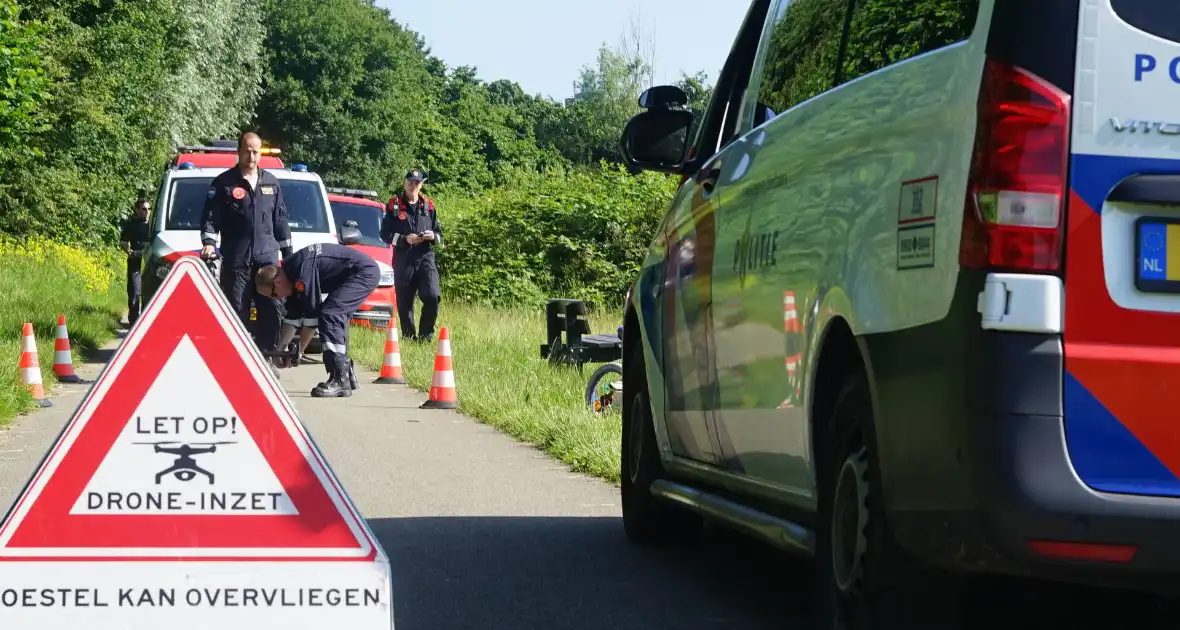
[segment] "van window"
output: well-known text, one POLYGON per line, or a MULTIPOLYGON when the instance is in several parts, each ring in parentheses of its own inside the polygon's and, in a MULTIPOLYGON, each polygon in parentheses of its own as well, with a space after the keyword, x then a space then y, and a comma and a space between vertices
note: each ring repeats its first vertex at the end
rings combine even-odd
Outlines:
POLYGON ((1168 40, 1180 42, 1180 3, 1175 0, 1112 0, 1111 5, 1115 13, 1126 22, 1137 29, 1168 40))
POLYGON ((843 57, 841 81, 846 82, 888 66, 969 38, 979 13, 980 0, 926 0, 918 3, 913 0, 857 0, 854 4, 846 47, 843 57))
MULTIPOLYGON (((848 0, 782 0, 776 12, 775 21, 768 33, 761 64, 758 102, 778 114, 833 87, 848 0)), ((760 124, 763 120, 755 118, 755 124, 760 124)))
MULTIPOLYGON (((280 180, 280 185, 288 213, 288 222, 292 232, 330 232, 322 195, 317 182, 294 180, 280 180)), ((213 177, 208 178, 185 178, 175 180, 172 185, 172 200, 165 226, 165 230, 201 230, 201 217, 208 189, 213 177)))

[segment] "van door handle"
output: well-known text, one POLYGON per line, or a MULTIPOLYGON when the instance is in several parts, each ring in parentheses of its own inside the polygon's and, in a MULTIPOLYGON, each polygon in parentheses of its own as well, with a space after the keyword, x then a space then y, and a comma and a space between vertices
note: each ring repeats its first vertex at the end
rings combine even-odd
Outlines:
POLYGON ((1117 202, 1167 204, 1180 204, 1180 175, 1166 174, 1143 174, 1128 177, 1118 184, 1108 196, 1107 201, 1117 202))

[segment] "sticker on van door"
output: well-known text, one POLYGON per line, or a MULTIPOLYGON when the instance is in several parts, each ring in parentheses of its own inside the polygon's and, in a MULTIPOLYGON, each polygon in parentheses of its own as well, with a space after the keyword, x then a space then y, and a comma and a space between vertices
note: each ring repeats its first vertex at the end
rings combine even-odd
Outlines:
POLYGON ((935 260, 934 252, 935 226, 934 222, 898 228, 897 249, 897 269, 902 270, 926 268, 933 267, 935 260))
POLYGON ((898 224, 904 224, 935 220, 938 185, 938 176, 932 176, 921 179, 906 181, 901 184, 901 189, 898 208, 898 224))

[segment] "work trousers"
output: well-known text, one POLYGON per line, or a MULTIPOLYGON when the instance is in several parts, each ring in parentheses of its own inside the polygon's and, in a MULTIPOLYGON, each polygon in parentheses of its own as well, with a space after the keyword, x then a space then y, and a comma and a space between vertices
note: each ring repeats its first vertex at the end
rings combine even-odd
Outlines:
POLYGON ((399 334, 409 339, 429 339, 433 336, 438 315, 441 296, 439 275, 433 259, 425 259, 412 266, 406 266, 395 270, 395 289, 400 327, 399 334), (423 305, 420 325, 416 327, 414 319, 414 301, 415 295, 422 301, 423 305))
POLYGON ((142 295, 142 276, 141 272, 142 258, 133 256, 127 258, 126 274, 128 315, 128 322, 129 326, 134 326, 141 313, 142 307, 141 303, 142 295))
POLYGON ((321 306, 318 321, 318 325, 325 356, 325 364, 329 363, 329 353, 347 357, 348 329, 351 318, 361 305, 378 286, 380 278, 379 271, 362 270, 331 291, 321 306))

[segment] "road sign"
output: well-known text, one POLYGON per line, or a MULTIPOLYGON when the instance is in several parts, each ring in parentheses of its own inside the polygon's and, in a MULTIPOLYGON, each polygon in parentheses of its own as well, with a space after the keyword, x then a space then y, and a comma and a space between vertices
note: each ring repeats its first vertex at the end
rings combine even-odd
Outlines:
POLYGON ((156 295, 68 423, 0 526, 0 617, 5 628, 82 627, 99 630, 153 628, 316 628, 393 628, 389 561, 297 416, 295 410, 211 276, 194 256, 177 261, 156 295))

